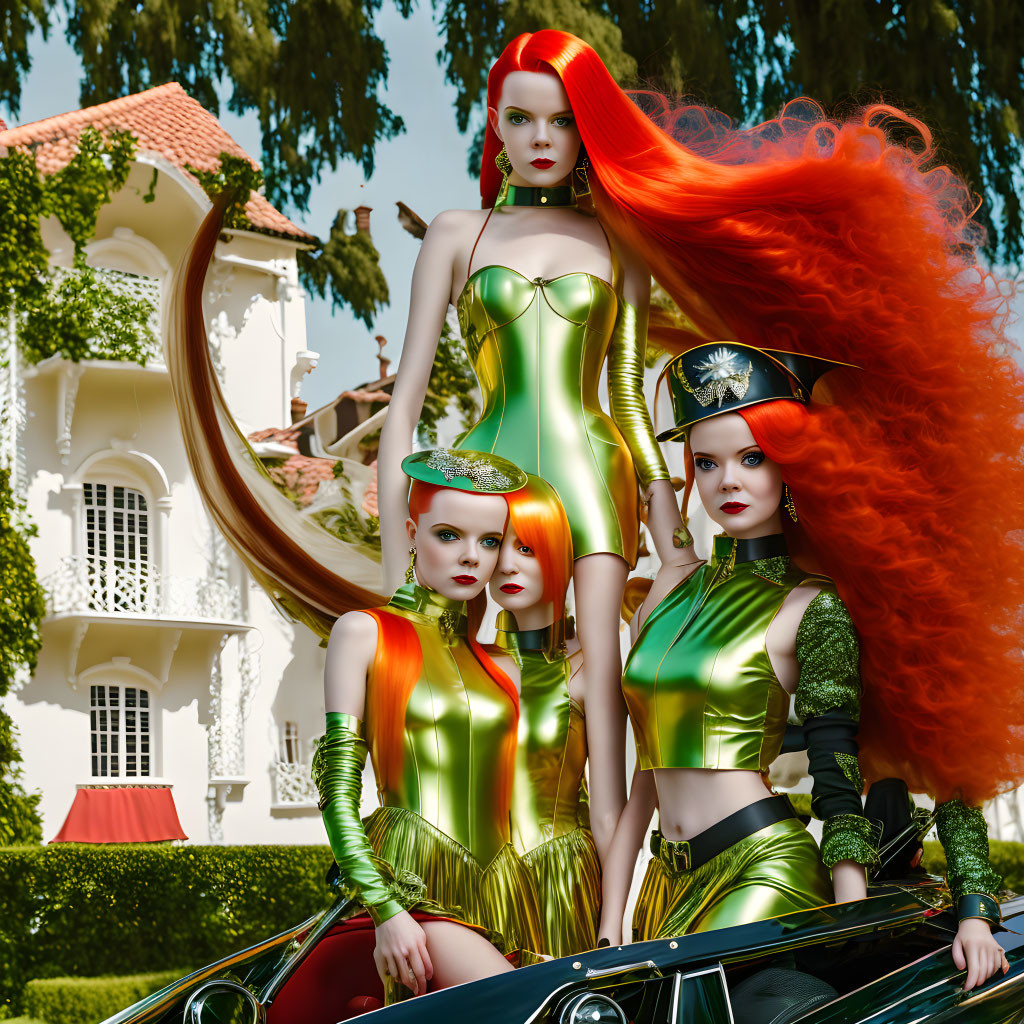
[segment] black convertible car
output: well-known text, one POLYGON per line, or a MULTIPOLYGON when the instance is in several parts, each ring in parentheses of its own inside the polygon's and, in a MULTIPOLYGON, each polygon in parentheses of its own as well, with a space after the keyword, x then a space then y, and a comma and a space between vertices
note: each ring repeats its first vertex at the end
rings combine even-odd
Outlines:
POLYGON ((949 950, 957 928, 942 881, 920 876, 910 881, 872 886, 867 900, 804 911, 727 929, 586 952, 381 1008, 381 988, 372 964, 373 929, 366 917, 344 920, 348 905, 342 900, 296 928, 193 973, 109 1019, 105 1024, 331 1024, 363 1014, 374 1024, 437 1024, 477 1020, 491 1024, 826 1024, 953 1024, 1024 1024, 1024 897, 1002 894, 1003 929, 996 933, 1011 967, 969 994, 962 990, 965 973, 956 969, 949 950))

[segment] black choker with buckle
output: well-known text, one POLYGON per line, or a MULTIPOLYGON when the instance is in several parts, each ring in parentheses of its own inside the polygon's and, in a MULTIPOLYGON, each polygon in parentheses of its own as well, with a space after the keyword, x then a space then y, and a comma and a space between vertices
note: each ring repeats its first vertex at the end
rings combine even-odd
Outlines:
POLYGON ((532 207, 566 207, 575 208, 577 204, 575 194, 571 186, 567 185, 547 188, 524 186, 517 186, 509 184, 507 188, 507 192, 502 205, 509 206, 532 207))

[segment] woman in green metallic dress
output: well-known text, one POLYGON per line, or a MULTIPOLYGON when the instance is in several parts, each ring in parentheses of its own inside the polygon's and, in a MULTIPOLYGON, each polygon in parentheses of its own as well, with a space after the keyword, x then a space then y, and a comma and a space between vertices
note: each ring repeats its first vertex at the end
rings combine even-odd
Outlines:
POLYGON ((340 616, 328 644, 325 674, 327 732, 315 755, 313 773, 343 892, 355 898, 374 921, 376 936, 375 960, 389 1002, 426 991, 428 981, 441 988, 511 968, 504 955, 540 948, 542 937, 532 880, 510 841, 509 815, 518 724, 517 667, 511 659, 490 657, 473 639, 479 622, 468 623, 466 602, 480 596, 496 564, 507 519, 506 494, 526 482, 517 467, 493 455, 440 449, 408 457, 404 468, 414 479, 409 501, 408 534, 412 559, 407 581, 384 608, 340 616), (362 824, 359 813, 363 765, 369 750, 381 806, 362 824))
POLYGON ((536 477, 530 477, 527 486, 508 496, 509 524, 488 592, 503 610, 498 617, 497 646, 513 656, 520 666, 520 720, 512 810, 512 840, 533 880, 538 896, 544 932, 543 952, 559 958, 595 947, 601 893, 600 866, 590 827, 584 772, 587 758, 581 649, 573 638, 564 639, 564 598, 572 570, 571 538, 565 513, 551 486, 536 477))
POLYGON ((502 149, 499 161, 504 183, 492 210, 443 212, 430 223, 416 267, 401 363, 381 438, 378 488, 385 581, 396 582, 402 570, 404 484, 398 465, 410 450, 448 305, 454 305, 483 396, 483 412, 459 446, 498 453, 550 483, 564 506, 572 534, 577 629, 587 663, 588 745, 604 753, 591 767, 591 818, 598 851, 606 850, 625 799, 625 714, 620 695, 619 607, 626 578, 638 555, 640 500, 649 504, 648 526, 662 564, 670 567, 693 560, 692 551, 682 545, 683 527, 666 466, 654 438, 642 387, 651 278, 644 262, 615 246, 594 214, 579 133, 563 84, 555 74, 513 69, 506 63, 489 77, 489 134, 502 149), (610 417, 602 409, 597 389, 607 363, 610 417))

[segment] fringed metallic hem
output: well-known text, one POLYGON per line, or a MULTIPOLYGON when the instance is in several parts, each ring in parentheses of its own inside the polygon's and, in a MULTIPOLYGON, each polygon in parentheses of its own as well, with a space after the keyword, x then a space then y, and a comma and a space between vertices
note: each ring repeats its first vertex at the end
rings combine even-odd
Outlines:
POLYGON ((596 947, 601 898, 601 867, 590 829, 578 828, 536 847, 521 858, 534 882, 541 910, 545 943, 543 951, 555 957, 572 955, 596 947))
POLYGON ((540 949, 543 933, 533 884, 525 867, 510 845, 503 846, 487 866, 483 868, 468 850, 414 812, 404 808, 384 806, 375 810, 365 822, 367 837, 392 885, 395 898, 407 909, 417 909, 464 923, 484 932, 490 941, 504 954, 540 949))

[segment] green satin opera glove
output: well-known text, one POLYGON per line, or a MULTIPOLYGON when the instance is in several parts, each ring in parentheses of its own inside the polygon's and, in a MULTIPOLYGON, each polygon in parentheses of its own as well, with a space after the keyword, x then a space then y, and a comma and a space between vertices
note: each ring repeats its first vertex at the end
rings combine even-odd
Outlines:
POLYGON ((403 905, 393 898, 392 891, 376 866, 377 858, 367 838, 359 812, 362 787, 362 774, 367 755, 362 722, 353 716, 336 712, 327 712, 327 733, 313 756, 312 777, 320 796, 319 805, 329 840, 339 871, 344 891, 364 905, 376 926, 402 911, 403 905))
POLYGON ((966 805, 959 800, 951 800, 937 806, 936 824, 938 837, 947 858, 946 881, 960 920, 973 917, 981 918, 997 925, 1001 920, 998 902, 995 897, 1003 880, 993 869, 989 857, 989 844, 987 824, 980 808, 966 805))
POLYGON ((663 456, 655 437, 643 390, 646 332, 641 336, 638 326, 638 315, 635 307, 620 298, 619 305, 608 356, 608 384, 611 417, 620 430, 632 458, 641 489, 646 492, 652 482, 669 479, 669 473, 663 456))
POLYGON ((875 827, 863 814, 861 799, 863 784, 858 758, 857 736, 860 706, 859 646, 854 626, 840 597, 825 589, 811 601, 801 621, 796 638, 796 653, 800 671, 795 698, 795 712, 803 724, 812 783, 812 810, 823 822, 821 858, 829 869, 844 859, 868 866, 877 859, 875 827))

